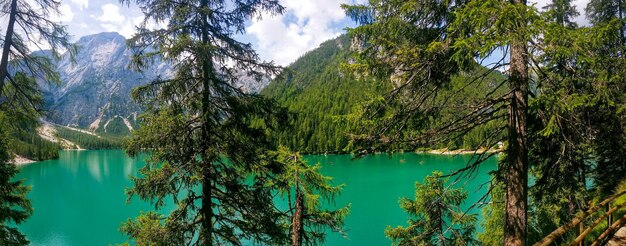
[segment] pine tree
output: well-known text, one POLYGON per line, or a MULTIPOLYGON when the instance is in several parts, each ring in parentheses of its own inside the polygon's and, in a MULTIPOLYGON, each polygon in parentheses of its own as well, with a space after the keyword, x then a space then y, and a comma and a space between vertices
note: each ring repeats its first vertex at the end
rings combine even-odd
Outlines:
POLYGON ((618 20, 620 27, 618 30, 620 38, 620 44, 622 45, 626 44, 626 32, 625 34, 626 24, 624 18, 626 18, 626 1, 622 0, 590 0, 585 9, 587 16, 591 21, 595 25, 609 22, 612 20, 618 20))
POLYGON ((19 232, 16 226, 26 220, 33 212, 30 201, 25 197, 30 188, 23 185, 23 180, 14 181, 14 177, 18 172, 17 166, 9 162, 13 156, 9 151, 9 133, 6 131, 11 128, 7 126, 9 118, 0 110, 0 245, 28 245, 28 241, 24 235, 19 232))
POLYGON ((626 0, 591 0, 586 7, 586 14, 594 26, 592 35, 596 37, 589 42, 594 49, 590 49, 597 58, 593 64, 593 79, 594 105, 590 108, 587 120, 595 122, 597 126, 593 128, 594 134, 593 151, 597 158, 597 165, 594 173, 595 183, 599 187, 600 194, 605 195, 612 194, 616 186, 626 174, 626 122, 626 69, 626 0))
POLYGON ((400 200, 400 205, 411 217, 408 221, 409 225, 406 227, 400 227, 392 228, 388 226, 385 232, 388 237, 392 239, 394 245, 474 245, 477 243, 474 237, 476 216, 471 214, 465 214, 459 207, 467 197, 467 192, 463 192, 462 188, 456 188, 446 187, 447 179, 442 178, 443 173, 436 171, 431 175, 426 177, 423 183, 416 182, 415 187, 416 192, 414 199, 404 198, 400 200))
POLYGON ((503 244, 504 240, 504 233, 503 226, 505 222, 504 220, 505 202, 504 183, 500 180, 494 178, 490 184, 490 201, 488 205, 483 208, 483 219, 482 224, 483 232, 479 233, 477 237, 481 244, 487 246, 498 246, 503 244))
POLYGON ((557 206, 567 207, 562 213, 553 216, 564 221, 570 220, 576 212, 584 208, 587 198, 587 174, 591 169, 588 150, 589 143, 588 139, 592 139, 591 125, 587 120, 585 115, 589 108, 580 102, 591 94, 589 84, 577 75, 577 70, 582 57, 580 50, 576 50, 572 44, 577 44, 586 38, 576 24, 570 21, 578 14, 570 1, 555 0, 546 7, 542 16, 546 23, 540 47, 543 54, 535 58, 535 65, 540 67, 535 90, 535 95, 530 105, 529 136, 532 175, 537 178, 532 193, 534 205, 542 207, 557 206), (567 179, 559 178, 563 176, 571 177, 567 179))
POLYGON ((343 222, 349 211, 349 205, 335 210, 323 209, 323 200, 331 203, 341 190, 343 186, 331 186, 332 178, 320 174, 321 165, 319 163, 311 167, 302 157, 299 153, 294 153, 285 147, 279 147, 276 155, 277 161, 284 164, 286 169, 284 174, 280 176, 277 182, 281 187, 281 192, 286 195, 289 205, 289 222, 290 226, 289 231, 291 238, 291 245, 295 246, 306 245, 315 245, 322 244, 325 239, 327 229, 344 234, 343 229, 343 222))
POLYGON ((577 25, 573 20, 573 18, 579 15, 578 10, 577 12, 576 7, 572 5, 572 0, 551 0, 553 1, 544 7, 544 8, 552 21, 559 25, 569 27, 576 27, 577 25))
POLYGON ((133 238, 150 240, 149 243, 188 244, 210 245, 219 244, 240 244, 247 241, 255 241, 270 244, 280 244, 286 240, 279 213, 273 206, 272 188, 265 184, 282 170, 281 165, 267 158, 267 150, 271 148, 267 133, 281 116, 273 102, 256 95, 248 94, 233 86, 239 72, 261 79, 261 75, 276 72, 278 68, 270 63, 261 62, 251 46, 235 40, 233 36, 244 31, 246 21, 263 13, 279 14, 284 10, 275 0, 213 1, 205 0, 187 1, 135 0, 146 16, 136 35, 129 42, 135 51, 134 63, 139 70, 157 58, 174 64, 173 76, 165 76, 133 91, 133 97, 147 109, 141 118, 142 126, 132 134, 125 148, 130 155, 137 155, 141 150, 149 149, 151 156, 140 172, 141 177, 133 178, 134 186, 127 191, 129 195, 153 201, 156 209, 160 209, 169 198, 178 206, 164 218, 147 212, 121 229, 133 238), (152 21, 167 27, 154 30, 147 28, 152 21), (253 120, 258 125, 264 125, 271 128, 252 127, 253 120))

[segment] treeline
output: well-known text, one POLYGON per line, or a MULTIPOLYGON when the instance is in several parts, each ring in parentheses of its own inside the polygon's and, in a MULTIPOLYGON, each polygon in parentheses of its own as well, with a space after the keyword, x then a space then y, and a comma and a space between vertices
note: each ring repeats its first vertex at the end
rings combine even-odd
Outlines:
POLYGON ((61 148, 60 145, 44 139, 37 134, 36 130, 28 131, 21 131, 14 132, 14 138, 10 145, 11 151, 15 154, 32 160, 39 161, 45 160, 54 159, 58 158, 58 152, 61 148))
POLYGON ((73 130, 63 127, 56 127, 56 135, 61 138, 65 139, 73 143, 78 145, 82 148, 87 149, 118 149, 122 147, 122 137, 115 136, 109 135, 99 135, 97 136, 73 130))

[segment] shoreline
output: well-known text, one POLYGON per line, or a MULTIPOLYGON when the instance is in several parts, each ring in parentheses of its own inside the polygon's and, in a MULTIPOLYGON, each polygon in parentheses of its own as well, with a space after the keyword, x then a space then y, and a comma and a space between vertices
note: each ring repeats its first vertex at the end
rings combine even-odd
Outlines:
POLYGON ((14 160, 11 160, 7 163, 13 164, 17 166, 21 166, 37 162, 38 161, 33 160, 17 155, 12 159, 14 160))
POLYGON ((495 153, 501 152, 505 149, 501 148, 495 149, 489 149, 481 148, 476 150, 460 149, 454 150, 450 150, 447 148, 441 148, 443 149, 438 149, 423 151, 417 151, 414 153, 423 153, 439 155, 461 155, 474 154, 495 153))
MULTIPOLYGON (((501 152, 505 149, 501 148, 497 149, 485 149, 483 148, 475 150, 461 149, 454 150, 450 150, 447 148, 440 149, 426 150, 420 151, 416 151, 412 152, 416 154, 422 154, 445 155, 466 155, 473 154, 496 153, 501 152)), ((8 162, 17 166, 21 166, 29 164, 39 162, 19 155, 15 155, 13 159, 8 162)), ((350 153, 305 153, 305 155, 337 155, 348 154, 350 153)), ((89 149, 64 148, 63 151, 84 151, 89 149)), ((397 152, 398 153, 411 153, 411 152, 405 151, 397 152)), ((382 154, 385 152, 375 153, 376 154, 382 154)), ((112 148, 107 150, 113 150, 112 148)))

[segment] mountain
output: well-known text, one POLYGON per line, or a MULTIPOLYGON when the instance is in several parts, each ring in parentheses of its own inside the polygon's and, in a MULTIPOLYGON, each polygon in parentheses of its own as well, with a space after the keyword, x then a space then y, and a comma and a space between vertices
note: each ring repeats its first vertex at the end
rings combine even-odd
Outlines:
MULTIPOLYGON (((347 35, 343 35, 334 39, 324 42, 317 48, 305 54, 285 69, 285 71, 262 90, 261 94, 276 100, 295 115, 286 129, 276 135, 275 141, 292 149, 308 153, 337 153, 352 151, 348 134, 360 132, 359 122, 363 119, 357 117, 368 103, 381 98, 389 92, 391 84, 372 80, 358 80, 344 73, 341 68, 341 64, 350 63, 353 58, 351 51, 353 47, 358 48, 359 43, 351 41, 347 35)), ((450 104, 455 103, 460 105, 472 100, 481 98, 487 93, 497 88, 500 82, 504 80, 504 76, 498 72, 491 72, 487 78, 472 86, 465 86, 468 80, 478 74, 484 74, 488 69, 476 64, 476 68, 473 72, 454 76, 448 89, 440 91, 442 98, 449 94, 450 104)), ((482 147, 481 145, 493 126, 489 125, 476 128, 452 142, 428 147, 433 148, 450 148, 476 149, 482 147)), ((463 115, 462 110, 452 109, 444 110, 439 121, 449 120, 463 115)), ((415 126, 406 131, 419 131, 419 127, 415 126)), ((501 88, 495 94, 506 93, 501 88)))
MULTIPOLYGON (((62 81, 60 85, 51 85, 47 83, 40 83, 44 94, 46 108, 48 112, 46 120, 55 124, 83 129, 98 133, 104 133, 114 135, 126 135, 133 129, 137 127, 137 115, 141 112, 141 108, 131 100, 130 93, 134 87, 144 85, 158 76, 167 77, 172 74, 172 66, 164 62, 156 62, 149 68, 140 73, 129 68, 132 52, 127 45, 124 37, 114 32, 109 32, 81 37, 75 44, 80 48, 73 63, 68 53, 64 54, 56 64, 62 81)), ((257 92, 269 83, 269 79, 258 81, 242 75, 240 81, 236 85, 249 92, 257 92)), ((49 51, 41 51, 45 53, 49 51)))
POLYGON ((117 33, 101 33, 80 38, 76 44, 80 48, 73 63, 68 53, 64 54, 56 64, 62 82, 59 86, 46 83, 40 83, 43 89, 46 108, 48 112, 47 120, 56 124, 88 129, 92 131, 119 134, 126 133, 136 126, 136 117, 140 109, 130 98, 130 93, 133 88, 144 84, 153 79, 159 74, 165 74, 169 73, 171 66, 164 63, 157 63, 151 69, 147 69, 142 73, 129 69, 132 51, 127 47, 125 38, 117 33))
POLYGON ((340 68, 341 64, 350 61, 351 57, 350 47, 351 43, 348 36, 344 35, 337 38, 324 42, 317 48, 305 54, 285 69, 281 75, 262 90, 261 94, 274 99, 290 110, 296 116, 290 121, 291 128, 277 134, 277 142, 292 149, 309 153, 342 152, 349 143, 347 134, 356 127, 353 121, 345 119, 356 107, 375 95, 381 95, 385 89, 373 81, 360 81, 343 74, 340 68))

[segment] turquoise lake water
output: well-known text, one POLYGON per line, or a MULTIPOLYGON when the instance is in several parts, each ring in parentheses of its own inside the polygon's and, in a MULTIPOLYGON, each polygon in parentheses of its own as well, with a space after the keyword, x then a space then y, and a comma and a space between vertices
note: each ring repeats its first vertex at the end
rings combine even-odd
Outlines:
MULTIPOLYGON (((18 178, 25 178, 27 184, 33 186, 29 195, 36 213, 19 227, 26 234, 32 245, 113 245, 124 242, 128 239, 117 230, 121 223, 138 215, 140 211, 149 211, 153 207, 148 203, 136 200, 127 205, 124 189, 131 185, 129 175, 136 175, 138 170, 143 164, 142 158, 130 158, 120 150, 100 150, 96 151, 61 151, 59 159, 29 164, 22 167, 18 178)), ((384 236, 384 229, 388 226, 406 225, 407 215, 399 206, 398 199, 402 197, 415 197, 414 183, 437 170, 449 173, 465 166, 471 157, 467 156, 444 156, 412 153, 389 156, 385 154, 368 156, 357 160, 352 160, 350 155, 306 156, 310 163, 319 162, 323 164, 322 172, 326 175, 334 177, 334 184, 346 184, 342 194, 335 200, 338 207, 351 203, 351 211, 346 220, 347 239, 335 233, 328 235, 325 245, 389 245, 390 241, 384 236)), ((481 185, 489 180, 488 172, 496 168, 496 160, 492 158, 481 166, 473 178, 460 180, 455 186, 464 187, 468 193, 467 206, 483 196, 487 189, 486 185, 481 185)), ((480 210, 474 210, 473 213, 480 214, 480 210)))

